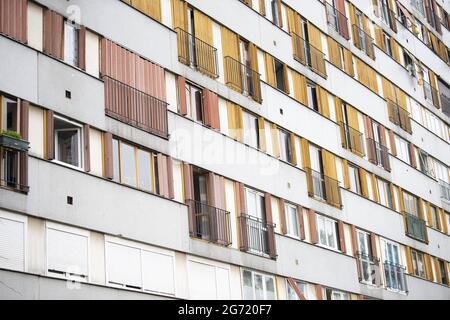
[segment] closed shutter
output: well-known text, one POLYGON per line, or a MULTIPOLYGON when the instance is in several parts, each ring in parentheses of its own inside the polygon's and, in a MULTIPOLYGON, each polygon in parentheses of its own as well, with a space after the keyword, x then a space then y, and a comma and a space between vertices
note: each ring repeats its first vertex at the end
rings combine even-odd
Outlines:
POLYGON ((228 299, 230 298, 230 287, 228 284, 230 281, 230 270, 203 263, 189 260, 188 265, 189 298, 189 299, 196 300, 205 300, 228 299), (198 285, 200 282, 202 285, 198 285))
POLYGON ((268 250, 269 256, 273 259, 277 258, 275 239, 275 235, 273 223, 272 207, 271 202, 271 196, 269 193, 265 193, 264 199, 265 203, 265 211, 267 224, 268 242, 268 250))
POLYGON ((380 131, 380 143, 382 147, 384 150, 381 156, 384 160, 383 164, 385 170, 389 171, 391 170, 390 163, 389 155, 387 149, 388 151, 386 136, 386 129, 384 126, 380 125, 379 127, 380 131))
POLYGON ((174 29, 179 28, 183 29, 185 31, 189 30, 188 29, 187 7, 187 3, 185 1, 177 0, 171 0, 172 4, 172 15, 173 27, 174 29))
POLYGON ((410 142, 408 143, 409 153, 410 163, 412 167, 416 168, 417 167, 416 158, 415 146, 410 142))
POLYGON ((86 123, 83 127, 83 147, 84 152, 83 156, 84 158, 84 169, 87 173, 91 171, 90 154, 90 126, 86 123))
POLYGON ((106 268, 107 282, 110 284, 120 285, 135 289, 142 289, 142 279, 141 256, 140 249, 110 242, 106 242, 106 268))
MULTIPOLYGON (((195 37, 199 39, 208 45, 213 46, 214 44, 213 33, 212 20, 207 16, 197 10, 194 10, 194 23, 195 37)), ((215 76, 217 72, 216 62, 214 53, 205 48, 205 45, 201 45, 198 42, 195 47, 196 53, 195 57, 198 69, 202 71, 211 76, 215 76)))
POLYGON ((11 270, 24 271, 25 257, 25 226, 23 222, 16 221, 4 218, 0 218, 0 268, 11 270))
POLYGON ((337 173, 336 162, 336 158, 333 154, 328 151, 324 149, 322 149, 322 154, 324 169, 324 174, 328 177, 333 179, 337 181, 337 173))
POLYGON ((147 15, 155 19, 156 20, 161 22, 161 0, 150 0, 152 1, 144 0, 125 0, 123 1, 129 4, 130 4, 137 9, 147 15))
POLYGON ((359 171, 361 186, 361 192, 364 197, 369 198, 369 192, 367 180, 367 173, 364 169, 360 168, 359 167, 359 171))
POLYGON ((293 70, 291 70, 291 72, 293 80, 293 84, 294 88, 293 87, 294 99, 295 99, 301 103, 306 106, 308 106, 307 85, 306 77, 297 72, 293 70))
POLYGON ((247 212, 246 206, 245 189, 244 184, 239 182, 235 182, 235 191, 236 203, 239 226, 239 230, 240 250, 244 251, 244 252, 249 250, 248 232, 247 228, 248 228, 245 216, 246 216, 247 212))
POLYGON ((248 47, 251 69, 256 72, 259 73, 259 69, 258 56, 257 49, 256 45, 250 42, 248 47))
POLYGON ((265 54, 265 64, 266 78, 266 82, 273 87, 276 87, 277 85, 275 70, 275 64, 274 59, 270 54, 266 53, 265 54))
POLYGON ((113 149, 112 134, 106 131, 103 135, 103 150, 104 148, 103 155, 103 177, 110 180, 114 179, 114 172, 113 153, 113 149))
POLYGON ((55 149, 54 128, 54 112, 51 110, 46 110, 45 113, 45 149, 46 159, 49 160, 53 160, 55 157, 55 149))
POLYGON ((280 225, 282 234, 286 235, 288 231, 287 228, 287 220, 285 207, 285 203, 284 199, 280 198, 278 202, 279 202, 279 213, 280 225))
POLYGON ((345 237, 344 224, 342 221, 338 221, 338 228, 339 244, 340 250, 344 253, 346 253, 346 246, 345 237))
POLYGON ((0 32, 9 36, 22 43, 27 43, 27 32, 28 10, 28 0, 0 0, 0 32))
POLYGON ((409 247, 405 247, 406 257, 407 270, 409 274, 413 275, 414 273, 413 263, 412 259, 411 248, 409 247))
POLYGON ((302 159, 303 169, 306 169, 311 168, 311 163, 310 150, 309 141, 303 138, 300 138, 301 150, 301 155, 302 159))
POLYGON ((392 57, 396 62, 401 63, 400 56, 400 49, 398 44, 392 36, 390 39, 392 55, 392 57))
POLYGON ((175 294, 174 269, 174 257, 169 255, 147 251, 142 251, 142 277, 143 289, 146 291, 167 294, 175 294))
POLYGON ((47 9, 44 14, 44 47, 43 49, 45 53, 58 59, 62 60, 64 56, 64 44, 63 46, 64 38, 64 18, 57 13, 49 9, 47 9))
MULTIPOLYGON (((29 102, 24 100, 20 100, 20 132, 22 139, 29 141, 29 102)), ((23 152, 19 154, 20 160, 20 180, 19 182, 23 189, 27 189, 28 183, 28 153, 23 152)))
POLYGON ((259 0, 259 12, 262 16, 266 16, 266 4, 265 0, 259 0))
POLYGON ((303 214, 303 209, 301 206, 297 206, 297 215, 298 219, 299 231, 300 238, 301 240, 305 240, 306 236, 305 235, 305 226, 303 214))
POLYGON ((177 77, 178 92, 178 96, 179 110, 180 114, 184 116, 188 114, 187 107, 186 87, 186 81, 184 77, 180 76, 177 77))
POLYGON ((259 117, 258 119, 259 137, 260 150, 264 152, 268 151, 267 150, 267 144, 265 130, 265 120, 263 117, 259 117))
POLYGON ((47 269, 49 273, 59 274, 63 272, 66 276, 71 275, 79 276, 86 279, 89 275, 88 264, 88 237, 73 233, 63 231, 51 228, 47 228, 47 269))
POLYGON ((81 26, 78 32, 79 39, 78 48, 78 55, 79 59, 78 63, 78 67, 83 70, 86 70, 86 28, 83 26, 81 26))
POLYGON ((219 113, 218 98, 217 94, 207 89, 203 89, 204 112, 204 119, 205 125, 214 129, 220 130, 220 122, 219 113))
POLYGON ((397 155, 397 151, 396 146, 394 133, 393 131, 389 129, 390 148, 391 153, 395 158, 397 155))
POLYGON ((173 167, 168 167, 168 157, 160 153, 157 156, 158 178, 159 194, 164 197, 166 198, 170 198, 172 192, 172 196, 174 191, 170 192, 169 189, 169 176, 173 178, 173 171, 172 173, 173 167), (171 171, 170 173, 168 172, 171 171))
POLYGON ((330 113, 328 96, 328 92, 324 89, 322 87, 318 87, 318 95, 319 111, 321 114, 327 118, 330 118, 330 113))
POLYGON ((440 260, 436 257, 431 257, 434 263, 434 269, 436 272, 436 282, 442 284, 442 276, 439 261, 440 260))
POLYGON ((427 279, 431 281, 434 281, 434 276, 432 266, 431 259, 430 255, 424 253, 425 264, 426 274, 427 279))
POLYGON ((327 35, 328 50, 329 60, 332 64, 340 69, 344 69, 343 68, 341 53, 340 47, 337 41, 336 41, 332 38, 328 36, 327 35))
POLYGON ((227 111, 229 131, 229 136, 234 139, 242 142, 243 140, 243 124, 242 111, 241 107, 229 101, 227 101, 227 111))
POLYGON ((344 159, 342 160, 342 164, 343 178, 344 188, 349 189, 350 187, 350 182, 349 171, 348 160, 344 159))
POLYGON ((168 188, 168 198, 170 199, 174 199, 175 197, 174 182, 173 163, 173 159, 169 156, 166 157, 167 163, 167 168, 168 188))
POLYGON ((377 179, 375 175, 376 174, 369 174, 371 178, 372 188, 373 195, 373 199, 375 202, 379 202, 379 195, 378 190, 377 179))
POLYGON ((310 209, 308 211, 308 217, 310 236, 310 240, 312 244, 317 244, 318 242, 318 233, 316 219, 316 212, 310 209))
POLYGON ((373 131, 372 119, 368 116, 364 115, 365 134, 368 141, 367 145, 368 155, 368 160, 373 163, 377 164, 376 153, 376 147, 374 138, 373 131))
POLYGON ((290 133, 290 139, 291 157, 291 164, 295 166, 297 166, 298 162, 296 148, 296 136, 292 133, 290 133))
POLYGON ((271 128, 272 146, 273 156, 277 158, 280 158, 281 154, 280 155, 280 150, 279 131, 277 126, 275 123, 271 123, 271 128))
POLYGON ((278 25, 281 29, 283 27, 282 10, 282 5, 281 0, 275 0, 277 5, 278 19, 278 25))
POLYGON ((386 52, 386 48, 383 37, 383 30, 381 27, 377 26, 375 26, 375 42, 378 47, 383 51, 386 52))
POLYGON ((342 36, 346 39, 349 39, 348 21, 347 20, 345 4, 345 0, 336 0, 335 3, 336 8, 340 14, 338 14, 338 18, 340 30, 339 31, 342 36))
POLYGON ((441 104, 440 97, 438 89, 438 84, 436 75, 430 68, 429 73, 430 85, 432 89, 432 93, 433 103, 436 108, 440 108, 441 104))
POLYGON ((355 75, 353 59, 353 56, 350 50, 343 48, 344 56, 344 71, 349 75, 352 77, 356 76, 355 75))
POLYGON ((224 61, 225 75, 225 84, 232 84, 235 89, 241 92, 243 87, 240 68, 236 68, 236 64, 240 61, 239 38, 237 34, 226 28, 222 26, 221 28, 222 48, 224 61), (227 62, 227 56, 231 58, 233 62, 227 62))
POLYGON ((441 216, 442 226, 442 231, 446 234, 448 234, 448 226, 447 215, 444 210, 439 208, 440 216, 441 216))

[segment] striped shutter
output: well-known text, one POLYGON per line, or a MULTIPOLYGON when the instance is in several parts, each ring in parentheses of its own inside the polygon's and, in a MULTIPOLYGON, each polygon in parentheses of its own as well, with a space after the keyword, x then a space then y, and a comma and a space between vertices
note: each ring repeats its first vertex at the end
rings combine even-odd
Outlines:
POLYGON ((54 112, 51 110, 46 110, 45 113, 45 148, 46 160, 51 160, 55 159, 55 148, 54 127, 54 112))
MULTIPOLYGON (((28 141, 29 139, 29 102, 24 100, 19 100, 20 112, 20 132, 22 139, 28 141)), ((19 176, 20 178, 19 183, 25 190, 28 185, 28 153, 22 152, 19 155, 19 163, 20 171, 19 176)))
POLYGON ((113 153, 113 149, 112 134, 108 132, 104 132, 106 133, 103 133, 103 150, 104 148, 103 155, 103 174, 104 178, 112 180, 113 178, 114 180, 114 172, 113 153))
POLYGON ((5 34, 12 38, 22 43, 27 43, 27 34, 28 12, 28 0, 0 0, 0 33, 5 34))
POLYGON ((186 81, 184 77, 180 76, 177 77, 178 93, 179 111, 181 115, 185 116, 188 112, 187 111, 187 106, 186 87, 186 81))
POLYGON ((305 226, 303 214, 303 209, 302 207, 298 205, 297 208, 297 215, 298 219, 299 231, 300 238, 301 240, 305 240, 306 236, 305 235, 305 226))
POLYGON ((340 250, 344 253, 346 253, 346 246, 345 237, 344 224, 342 221, 338 221, 338 230, 339 244, 340 250))
POLYGON ((279 201, 279 214, 280 226, 282 234, 286 235, 288 231, 287 228, 287 220, 285 207, 285 203, 284 199, 280 198, 279 201))
POLYGON ((265 193, 264 199, 265 203, 265 210, 267 226, 268 242, 268 250, 269 255, 272 259, 276 259, 277 255, 276 251, 275 236, 274 228, 273 223, 272 207, 271 202, 271 196, 269 193, 265 193))
POLYGON ((220 122, 219 113, 218 98, 217 94, 207 89, 203 89, 203 101, 205 125, 214 129, 220 130, 220 122))
POLYGON ((78 32, 79 39, 78 48, 79 53, 78 55, 79 59, 78 63, 79 63, 78 67, 83 70, 86 70, 86 28, 83 26, 81 26, 78 32))
POLYGON ((25 235, 25 226, 23 222, 11 220, 10 219, 0 218, 0 256, 3 259, 0 259, 0 268, 5 269, 21 271, 25 271, 25 241, 24 243, 25 235))
POLYGON ((64 55, 64 17, 49 9, 47 9, 44 14, 44 52, 49 55, 61 60, 63 59, 64 55))
POLYGON ((90 126, 86 123, 83 127, 83 147, 84 153, 83 151, 84 163, 84 169, 87 173, 91 171, 90 154, 90 126))
POLYGON ((417 168, 416 158, 415 154, 415 149, 414 145, 410 142, 408 144, 409 152, 410 162, 412 167, 417 168))
POLYGON ((312 244, 317 244, 318 242, 318 232, 316 222, 316 212, 311 209, 309 209, 308 212, 310 236, 311 239, 310 240, 312 244))

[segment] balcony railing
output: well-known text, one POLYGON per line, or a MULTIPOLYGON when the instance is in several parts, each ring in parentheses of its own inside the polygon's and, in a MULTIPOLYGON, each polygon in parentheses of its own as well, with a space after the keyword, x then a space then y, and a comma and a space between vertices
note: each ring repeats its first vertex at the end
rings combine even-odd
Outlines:
POLYGON ((360 28, 356 25, 352 25, 353 31, 353 39, 355 46, 359 49, 363 51, 370 57, 375 60, 374 49, 374 42, 373 38, 362 29, 360 28))
POLYGON ((411 121, 409 112, 401 107, 397 104, 391 100, 387 99, 388 111, 390 121, 399 126, 404 130, 408 132, 408 133, 412 133, 411 121))
POLYGON ((425 99, 433 103, 433 105, 439 108, 441 104, 440 103, 440 98, 439 100, 440 95, 438 90, 435 88, 429 83, 425 81, 423 81, 424 95, 425 99))
POLYGON ((167 107, 168 103, 112 78, 104 75, 105 95, 105 111, 107 115, 118 120, 131 125, 140 129, 164 138, 168 138, 168 122, 167 107))
POLYGON ((187 200, 186 203, 189 206, 190 220, 191 218, 194 226, 193 237, 209 241, 220 245, 227 246, 231 245, 231 235, 230 214, 228 211, 214 207, 198 201, 192 200, 187 200))
POLYGON ((293 44, 294 48, 294 58, 301 63, 308 66, 315 72, 321 76, 326 78, 325 56, 323 52, 306 41, 298 35, 294 33, 292 33, 293 44))
POLYGON ((245 65, 229 56, 224 58, 225 66, 225 78, 226 84, 235 90, 241 92, 245 95, 251 96, 254 100, 260 103, 262 103, 260 74, 250 68, 250 66, 245 65))
POLYGON ((426 222, 422 219, 407 212, 404 212, 406 223, 406 234, 415 239, 424 242, 428 242, 426 222))
POLYGON ((439 181, 441 192, 441 198, 449 202, 450 202, 450 184, 442 180, 439 181))
POLYGON ((180 62, 186 65, 191 66, 203 73, 211 77, 216 78, 218 77, 217 49, 209 44, 197 38, 193 35, 180 28, 176 28, 175 30, 178 36, 178 57, 180 62))
POLYGON ((397 20, 395 12, 389 8, 385 6, 381 6, 383 7, 380 7, 381 15, 381 20, 387 25, 395 32, 397 32, 397 20))
POLYGON ((14 138, 4 135, 0 135, 0 161, 2 168, 0 168, 0 187, 6 188, 28 194, 29 190, 28 181, 28 156, 29 142, 24 140, 14 138))
POLYGON ((310 197, 320 198, 319 199, 324 200, 329 204, 336 207, 341 208, 342 204, 341 196, 340 192, 339 181, 338 181, 310 168, 306 168, 308 191, 310 197))
POLYGON ((378 142, 371 138, 367 138, 367 146, 368 150, 369 160, 370 161, 379 166, 381 166, 388 171, 392 170, 391 169, 390 165, 388 148, 387 147, 382 145, 378 142))
POLYGON ((358 268, 360 276, 359 281, 368 284, 376 286, 381 286, 381 280, 379 259, 357 251, 357 258, 358 268))
POLYGON ((401 292, 408 292, 406 279, 405 274, 405 267, 391 262, 385 261, 383 265, 385 280, 387 289, 393 290, 401 292))
POLYGON ((274 231, 275 225, 266 223, 265 221, 259 218, 253 216, 247 215, 241 215, 239 218, 240 228, 241 250, 253 253, 267 255, 271 255, 271 247, 273 251, 275 247, 274 238, 274 231))
POLYGON ((442 111, 444 113, 449 116, 450 116, 450 97, 449 97, 443 93, 441 93, 440 96, 442 111))
POLYGON ((342 144, 343 148, 348 149, 360 156, 362 157, 365 155, 364 151, 363 134, 357 130, 342 122, 340 122, 341 134, 343 138, 342 144))
POLYGON ((347 40, 349 40, 348 20, 346 16, 336 8, 331 5, 328 3, 326 3, 327 17, 328 25, 329 25, 337 32, 343 37, 347 40))

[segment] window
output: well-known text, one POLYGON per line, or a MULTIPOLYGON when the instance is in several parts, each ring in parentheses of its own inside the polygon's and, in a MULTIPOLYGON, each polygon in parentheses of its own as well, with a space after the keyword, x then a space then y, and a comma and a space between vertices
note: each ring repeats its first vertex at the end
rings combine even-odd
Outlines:
POLYGON ((88 281, 89 272, 88 267, 89 233, 84 231, 73 228, 47 223, 47 271, 49 275, 61 278, 66 278, 75 281, 88 281))
POLYGON ((0 268, 4 269, 21 271, 25 271, 25 241, 26 220, 16 219, 9 215, 5 216, 1 215, 0 220, 0 268))
POLYGON ((242 273, 243 292, 243 296, 244 300, 276 300, 275 286, 275 282, 274 277, 256 272, 248 270, 243 270, 242 273))
POLYGON ((310 108, 318 112, 319 112, 319 108, 317 94, 317 89, 315 84, 308 82, 307 85, 307 89, 308 105, 310 108))
POLYGON ((55 155, 55 159, 60 162, 64 163, 77 168, 82 168, 82 138, 81 140, 82 133, 82 129, 81 125, 71 121, 55 116, 54 119, 55 143, 56 150, 55 155))
POLYGON ((358 257, 358 261, 360 268, 361 281, 368 284, 376 285, 378 276, 377 269, 375 264, 374 255, 372 248, 370 234, 366 232, 358 229, 356 233, 357 235, 358 257))
POLYGON ((390 186, 388 182, 382 179, 378 178, 377 179, 377 184, 379 199, 380 204, 387 207, 392 208, 393 206, 392 195, 390 186))
POLYGON ((79 34, 76 25, 72 21, 66 20, 64 27, 64 61, 69 64, 73 66, 78 66, 79 60, 78 54, 79 50, 79 34))
POLYGON ((265 208, 264 195, 261 193, 251 189, 247 188, 246 189, 246 193, 247 211, 250 216, 261 219, 261 220, 265 220, 265 208))
POLYGON ((260 148, 259 133, 258 118, 252 114, 244 111, 242 113, 243 117, 244 137, 244 143, 245 143, 255 148, 260 148))
POLYGON ((327 300, 349 300, 349 294, 344 292, 328 288, 326 288, 326 296, 327 300))
POLYGON ((291 204, 285 203, 285 208, 287 229, 288 236, 289 235, 296 237, 300 237, 299 232, 299 224, 297 211, 297 207, 291 204))
POLYGON ((156 192, 157 180, 155 155, 152 152, 138 148, 136 146, 114 139, 113 140, 113 155, 114 181, 149 192, 156 192))
POLYGON ((419 217, 421 211, 419 205, 419 201, 417 197, 407 192, 403 191, 403 195, 404 207, 405 212, 413 216, 418 217, 419 217))
POLYGON ((273 22, 275 25, 279 25, 279 24, 281 17, 279 17, 278 4, 278 0, 271 0, 271 10, 272 14, 273 22))
POLYGON ((287 162, 292 163, 292 149, 290 135, 289 133, 281 129, 279 129, 280 148, 280 152, 281 158, 282 160, 287 162))
POLYGON ((2 110, 2 106, 0 106, 0 111, 2 112, 2 116, 0 118, 2 119, 3 123, 0 127, 4 130, 9 131, 18 131, 18 109, 17 100, 13 100, 5 97, 3 99, 3 112, 2 110))
POLYGON ((416 149, 418 150, 419 160, 419 168, 421 172, 425 174, 434 178, 435 174, 433 168, 433 161, 431 157, 424 151, 421 149, 416 149))
MULTIPOLYGON (((294 290, 288 281, 286 281, 287 289, 287 296, 288 300, 299 300, 299 298, 294 290)), ((306 283, 296 280, 294 280, 297 286, 303 294, 307 300, 306 296, 307 290, 306 291, 307 286, 306 283)))
POLYGON ((386 52, 389 56, 392 56, 391 40, 390 36, 383 32, 383 40, 386 52))
POLYGON ((359 169, 356 167, 352 165, 349 165, 349 173, 350 189, 353 193, 354 192, 358 194, 361 194, 361 184, 360 180, 359 169))
POLYGON ((188 263, 189 297, 189 299, 196 300, 213 300, 217 299, 224 300, 230 299, 230 271, 225 265, 221 267, 211 264, 207 261, 200 259, 189 258, 188 263))
POLYGON ((411 249, 411 256, 413 264, 413 271, 414 275, 424 278, 426 277, 425 265, 424 258, 424 254, 413 249, 411 249))
POLYGON ((320 215, 317 215, 317 227, 319 238, 319 244, 335 250, 339 250, 338 241, 338 226, 336 221, 320 215))
POLYGON ((441 260, 438 260, 439 267, 441 278, 441 282, 446 285, 449 285, 449 280, 447 275, 446 264, 445 266, 445 261, 441 260))
POLYGON ((431 221, 429 222, 432 227, 436 229, 440 229, 440 221, 438 212, 436 207, 432 206, 430 206, 431 217, 431 221))
POLYGON ((395 136, 395 141, 397 152, 397 157, 403 161, 409 164, 410 164, 410 157, 408 145, 408 142, 405 140, 396 135, 395 136))
POLYGON ((187 114, 194 120, 199 122, 203 122, 203 106, 202 93, 202 89, 191 84, 186 81, 186 98, 187 114))
POLYGON ((286 87, 287 85, 285 82, 285 76, 284 71, 285 73, 285 68, 284 64, 276 59, 274 59, 275 63, 275 73, 276 77, 277 87, 279 90, 286 91, 286 87))
POLYGON ((386 284, 386 288, 396 291, 406 291, 406 281, 404 273, 404 267, 402 267, 400 262, 399 247, 396 243, 383 239, 382 238, 382 242, 384 261, 384 272, 386 284))

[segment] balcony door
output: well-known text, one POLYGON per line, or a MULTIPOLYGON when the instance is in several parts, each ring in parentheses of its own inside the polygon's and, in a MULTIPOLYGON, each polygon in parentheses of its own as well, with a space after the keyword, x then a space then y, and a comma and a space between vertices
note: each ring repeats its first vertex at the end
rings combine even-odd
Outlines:
POLYGON ((311 158, 311 171, 313 187, 314 195, 322 199, 325 199, 325 183, 323 175, 323 159, 321 150, 313 146, 311 146, 310 154, 311 158))
POLYGON ((384 261, 384 270, 386 285, 387 288, 393 290, 404 291, 405 289, 404 276, 403 267, 401 266, 399 254, 399 246, 392 242, 386 240, 382 240, 383 247, 384 261))
POLYGON ((243 91, 249 95, 252 96, 254 92, 252 77, 252 65, 250 51, 249 46, 249 42, 246 41, 242 39, 239 39, 240 61, 240 62, 245 68, 241 71, 243 79, 243 91))
POLYGON ((257 253, 268 253, 268 231, 266 223, 265 205, 265 201, 264 194, 246 187, 246 203, 248 219, 247 220, 247 231, 248 243, 250 251, 257 253))
POLYGON ((360 49, 365 52, 367 52, 366 37, 364 30, 364 17, 362 12, 356 9, 355 8, 356 12, 355 14, 356 16, 356 22, 358 30, 358 41, 360 45, 360 49))
POLYGON ((190 62, 190 66, 195 68, 196 64, 196 58, 195 37, 195 31, 194 14, 194 10, 190 7, 188 7, 187 12, 187 23, 188 29, 187 31, 189 35, 187 37, 189 52, 190 62))
POLYGON ((374 121, 372 121, 372 126, 374 145, 376 160, 378 164, 378 165, 382 165, 382 159, 381 140, 381 134, 380 125, 374 121))
MULTIPOLYGON (((19 174, 18 160, 19 156, 18 152, 10 149, 2 149, 0 151, 0 159, 1 163, 0 174, 0 185, 4 185, 13 188, 17 187, 19 180, 18 176, 19 174)), ((0 123, 0 133, 3 131, 18 132, 19 130, 18 125, 19 113, 17 101, 3 97, 3 105, 0 105, 0 113, 1 111, 0 119, 2 119, 2 123, 0 123)), ((0 95, 0 101, 2 101, 2 97, 0 95)))
POLYGON ((206 240, 210 240, 211 235, 210 224, 210 215, 208 201, 208 173, 204 171, 194 167, 193 174, 193 186, 195 207, 194 213, 195 217, 196 229, 196 237, 206 240))
POLYGON ((373 257, 374 256, 372 250, 370 238, 370 234, 361 230, 357 230, 358 249, 360 268, 361 266, 361 274, 362 282, 374 285, 376 284, 376 272, 373 257))

